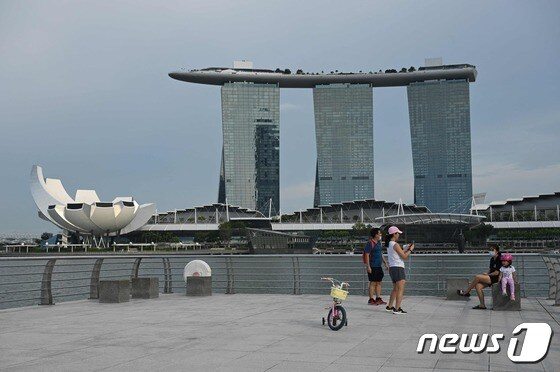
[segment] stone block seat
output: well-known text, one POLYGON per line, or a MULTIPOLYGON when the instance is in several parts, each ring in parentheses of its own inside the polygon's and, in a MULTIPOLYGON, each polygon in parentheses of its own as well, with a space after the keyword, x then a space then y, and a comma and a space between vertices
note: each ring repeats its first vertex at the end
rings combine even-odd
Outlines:
POLYGON ((521 299, 520 288, 519 283, 515 283, 515 301, 510 301, 510 293, 509 286, 506 288, 508 296, 503 296, 500 282, 491 286, 493 305, 493 310, 506 311, 521 311, 521 299))
POLYGON ((183 276, 186 283, 186 296, 212 296, 212 279, 210 266, 205 262, 201 260, 193 260, 186 265, 183 272, 183 276))
POLYGON ((465 301, 469 299, 469 297, 457 295, 457 289, 465 289, 469 283, 469 279, 465 277, 464 278, 453 277, 449 278, 446 278, 446 287, 447 293, 446 300, 460 300, 465 301))
POLYGON ((130 280, 126 279, 121 280, 100 280, 99 285, 99 302, 104 303, 115 303, 126 302, 130 301, 130 280))
POLYGON ((132 286, 132 299, 142 299, 159 298, 159 277, 138 277, 136 278, 132 278, 131 282, 132 286))
POLYGON ((188 276, 186 283, 186 296, 212 296, 212 276, 188 276))

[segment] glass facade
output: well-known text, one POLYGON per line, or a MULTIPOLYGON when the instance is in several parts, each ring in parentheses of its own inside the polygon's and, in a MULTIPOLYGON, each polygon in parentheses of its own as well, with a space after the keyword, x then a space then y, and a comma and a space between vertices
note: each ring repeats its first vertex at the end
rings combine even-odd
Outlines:
POLYGON ((470 201, 472 197, 472 173, 469 84, 466 80, 444 80, 436 81, 413 83, 407 87, 411 135, 414 176, 414 204, 426 206, 433 212, 467 213, 471 205, 470 201))
POLYGON ((316 206, 365 199, 373 199, 374 195, 373 123, 373 91, 370 85, 364 84, 333 84, 331 85, 319 85, 313 88, 313 92, 317 153, 315 193, 314 204, 316 206))
POLYGON ((277 85, 245 83, 225 83, 221 90, 222 111, 223 148, 218 202, 230 204, 257 210, 268 216, 269 204, 272 198, 272 209, 279 212, 279 103, 280 89, 277 85))

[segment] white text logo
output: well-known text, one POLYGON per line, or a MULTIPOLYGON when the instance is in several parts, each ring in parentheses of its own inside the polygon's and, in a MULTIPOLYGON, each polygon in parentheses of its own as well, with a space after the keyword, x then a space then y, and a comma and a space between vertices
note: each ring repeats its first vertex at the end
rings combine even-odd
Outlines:
MULTIPOLYGON (((435 353, 437 347, 441 353, 456 353, 458 350, 463 353, 480 353, 485 351, 488 353, 496 353, 500 351, 500 340, 504 339, 504 334, 471 334, 473 335, 465 334, 460 335, 456 334, 445 334, 440 338, 435 334, 425 334, 420 337, 417 348, 417 353, 423 353, 427 342, 429 341, 428 352, 435 353)), ((522 331, 526 331, 524 342, 520 347, 518 344, 518 338, 512 337, 509 342, 507 353, 510 360, 516 363, 534 363, 543 359, 547 354, 550 344, 552 336, 552 329, 547 323, 522 323, 514 329, 512 336, 519 335, 522 331)))

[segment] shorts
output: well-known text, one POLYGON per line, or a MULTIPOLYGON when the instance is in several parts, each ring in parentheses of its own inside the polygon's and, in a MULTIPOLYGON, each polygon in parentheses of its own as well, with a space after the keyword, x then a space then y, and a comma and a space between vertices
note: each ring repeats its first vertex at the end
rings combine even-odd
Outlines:
POLYGON ((489 275, 489 276, 491 283, 490 285, 497 283, 499 280, 499 275, 489 275))
POLYGON ((389 267, 389 272, 392 282, 395 283, 399 281, 407 279, 406 278, 405 273, 405 269, 402 267, 389 267))
POLYGON ((368 273, 368 278, 370 282, 381 282, 384 276, 384 273, 382 268, 380 267, 372 267, 372 272, 370 273, 368 273))

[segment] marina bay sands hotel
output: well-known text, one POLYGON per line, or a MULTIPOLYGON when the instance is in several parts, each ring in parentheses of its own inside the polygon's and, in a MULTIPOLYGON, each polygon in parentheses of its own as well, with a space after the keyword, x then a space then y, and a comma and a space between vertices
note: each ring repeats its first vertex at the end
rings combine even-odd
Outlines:
POLYGON ((414 188, 414 204, 428 207, 432 212, 467 212, 471 205, 464 202, 472 197, 471 141, 469 83, 475 81, 477 72, 474 65, 444 65, 437 60, 428 60, 425 67, 364 73, 305 73, 301 71, 254 69, 251 61, 236 61, 233 68, 217 67, 169 73, 171 78, 187 82, 221 86, 223 142, 218 202, 261 211, 267 216, 271 201, 274 210, 279 212, 279 158, 280 88, 313 88, 313 96, 317 155, 314 206, 330 205, 355 200, 374 199, 373 112, 373 88, 407 86, 413 162, 414 188))

